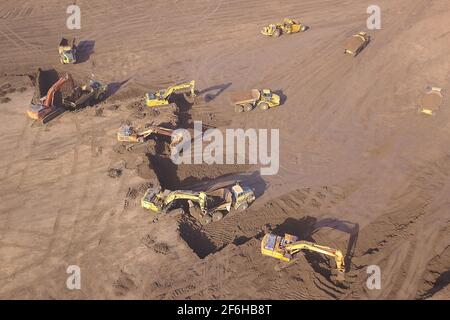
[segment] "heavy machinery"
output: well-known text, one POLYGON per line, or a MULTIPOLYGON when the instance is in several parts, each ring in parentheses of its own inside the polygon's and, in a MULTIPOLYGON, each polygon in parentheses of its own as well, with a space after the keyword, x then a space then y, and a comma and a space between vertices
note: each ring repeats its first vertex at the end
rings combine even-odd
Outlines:
POLYGON ((146 142, 148 138, 152 135, 160 135, 170 137, 171 141, 170 146, 172 147, 181 142, 183 137, 182 135, 175 134, 173 130, 167 128, 155 126, 150 126, 146 128, 141 130, 125 124, 120 127, 117 133, 117 138, 119 142, 142 143, 146 142))
POLYGON ((278 37, 282 34, 290 34, 294 33, 303 32, 307 30, 308 28, 307 26, 293 19, 289 18, 284 18, 283 22, 282 23, 270 24, 262 29, 261 32, 264 35, 276 37, 278 37))
POLYGON ((443 93, 443 89, 438 87, 428 86, 425 92, 422 96, 419 102, 419 112, 426 115, 435 115, 440 108, 443 103, 444 97, 443 93))
POLYGON ((241 186, 237 181, 231 188, 222 188, 211 191, 178 190, 174 191, 151 188, 148 189, 141 200, 141 206, 154 212, 159 213, 165 213, 173 209, 177 204, 177 200, 185 200, 189 205, 189 211, 191 215, 205 225, 213 221, 219 221, 222 217, 233 209, 238 210, 245 210, 255 200, 255 196, 253 192, 250 188, 241 186))
POLYGON ((66 73, 61 76, 50 88, 47 93, 47 95, 40 99, 39 104, 34 104, 32 103, 29 110, 27 110, 27 114, 31 119, 38 120, 42 121, 42 123, 46 123, 57 116, 63 113, 65 109, 54 105, 55 95, 61 88, 69 79, 69 75, 66 73))
POLYGON ((370 36, 368 35, 364 32, 359 32, 351 37, 347 42, 344 53, 349 54, 355 57, 367 46, 370 41, 370 36))
POLYGON ((75 42, 75 38, 69 41, 68 39, 64 38, 62 38, 59 45, 58 49, 60 58, 60 62, 63 64, 72 64, 76 63, 77 59, 76 58, 76 54, 77 48, 75 42))
POLYGON ((287 234, 283 237, 274 234, 268 233, 263 237, 261 244, 261 254, 269 256, 285 262, 290 262, 300 250, 307 250, 320 253, 329 256, 333 258, 336 266, 334 281, 342 283, 345 279, 345 271, 344 256, 340 250, 320 245, 306 241, 299 241, 297 237, 292 235, 287 234))
POLYGON ((280 96, 274 93, 269 89, 261 89, 263 90, 256 89, 252 89, 251 92, 241 94, 237 95, 233 98, 236 112, 247 112, 252 110, 256 107, 258 107, 262 110, 266 110, 270 108, 275 107, 280 105, 280 96))
POLYGON ((74 110, 82 107, 94 102, 96 103, 102 101, 105 97, 107 93, 108 89, 108 85, 101 84, 100 82, 90 79, 87 85, 79 86, 75 87, 71 95, 63 99, 63 104, 66 108, 74 110))
POLYGON ((156 92, 149 92, 145 94, 146 101, 146 105, 150 107, 162 106, 170 104, 169 100, 172 94, 177 93, 183 93, 185 98, 188 102, 192 103, 196 95, 195 92, 195 82, 193 79, 192 81, 171 86, 166 89, 160 90, 156 92))

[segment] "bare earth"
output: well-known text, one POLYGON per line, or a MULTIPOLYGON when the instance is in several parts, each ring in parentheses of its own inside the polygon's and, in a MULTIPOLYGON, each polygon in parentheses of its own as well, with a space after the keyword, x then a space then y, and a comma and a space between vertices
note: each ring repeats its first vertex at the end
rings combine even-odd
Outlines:
POLYGON ((435 116, 428 117, 417 113, 421 93, 428 84, 450 90, 450 2, 446 0, 377 0, 382 10, 382 30, 368 32, 373 40, 356 59, 343 54, 343 45, 353 33, 366 30, 367 8, 374 1, 340 0, 273 1, 262 5, 258 0, 193 0, 77 1, 82 11, 82 30, 68 31, 65 26, 67 3, 54 0, 3 0, 0 6, 0 86, 11 85, 0 105, 1 124, 0 145, 0 299, 67 299, 258 299, 450 299, 450 106, 447 102, 435 116), (190 128, 193 120, 202 120, 205 125, 220 128, 280 128, 280 171, 275 176, 260 176, 256 166, 183 165, 177 168, 167 157, 167 149, 156 155, 117 153, 115 131, 126 120, 155 122, 190 128), (257 201, 245 212, 236 213, 203 228, 189 217, 178 215, 154 216, 140 208, 139 200, 148 185, 158 183, 170 188, 193 187, 214 178, 228 179, 243 178, 257 190, 257 201), (111 85, 114 92, 103 104, 74 113, 66 113, 45 126, 34 124, 25 114, 35 90, 27 76, 39 67, 68 72, 81 81, 91 77, 111 85), (308 252, 287 268, 275 270, 278 261, 260 255, 260 238, 268 228, 280 233, 286 232, 343 250, 347 258, 349 288, 336 287, 329 279, 328 259, 308 252), (180 103, 179 110, 151 113, 141 105, 145 90, 163 88, 173 83, 195 79, 203 100, 191 106, 180 103), (236 115, 230 101, 231 91, 265 87, 282 91, 285 104, 273 110, 236 115), (60 66, 56 48, 62 35, 88 41, 91 48, 78 65, 60 66), (286 17, 300 18, 311 30, 274 39, 258 34, 261 27, 286 17), (378 264, 382 273, 382 290, 368 290, 366 267, 378 264), (78 265, 81 269, 82 290, 66 289, 67 266, 78 265), (110 177, 110 168, 119 170, 118 177, 110 177), (144 121, 135 115, 147 111, 144 121))

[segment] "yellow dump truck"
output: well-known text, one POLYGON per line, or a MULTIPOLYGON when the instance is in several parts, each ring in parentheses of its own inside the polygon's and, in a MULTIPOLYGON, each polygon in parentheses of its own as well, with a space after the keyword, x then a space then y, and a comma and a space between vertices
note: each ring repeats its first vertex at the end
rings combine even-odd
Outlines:
POLYGON ((235 108, 235 112, 247 112, 252 110, 257 107, 262 110, 266 110, 270 108, 275 107, 280 105, 280 96, 274 93, 269 89, 263 89, 261 90, 257 89, 253 89, 249 92, 235 93, 232 98, 235 108))
POLYGON ((349 54, 355 57, 367 46, 370 41, 370 36, 368 35, 364 32, 359 32, 351 37, 347 42, 346 44, 344 53, 349 54))
POLYGON ((77 48, 75 42, 75 38, 69 41, 68 39, 64 38, 62 38, 59 45, 58 49, 60 58, 60 62, 63 64, 72 64, 76 63, 76 54, 77 48))

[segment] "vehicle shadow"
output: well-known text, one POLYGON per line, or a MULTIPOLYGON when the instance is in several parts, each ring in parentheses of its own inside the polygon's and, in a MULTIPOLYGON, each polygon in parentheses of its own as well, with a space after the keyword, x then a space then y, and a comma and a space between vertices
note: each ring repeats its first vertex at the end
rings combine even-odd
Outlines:
POLYGON ((93 40, 81 40, 77 46, 77 64, 85 62, 89 60, 90 56, 94 53, 95 41, 93 40))
POLYGON ((202 95, 204 95, 204 99, 206 103, 212 101, 228 88, 233 84, 230 81, 229 83, 218 85, 212 86, 202 90, 197 94, 202 95))
POLYGON ((132 78, 129 78, 121 82, 115 82, 108 84, 108 88, 105 99, 106 99, 112 96, 124 85, 132 78))

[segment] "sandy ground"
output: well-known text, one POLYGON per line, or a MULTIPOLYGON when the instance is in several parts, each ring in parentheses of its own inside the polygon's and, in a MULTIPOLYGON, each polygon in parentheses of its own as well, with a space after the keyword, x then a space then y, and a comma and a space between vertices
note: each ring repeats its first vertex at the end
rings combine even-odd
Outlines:
POLYGON ((121 1, 76 1, 82 8, 82 30, 66 31, 66 3, 59 1, 4 0, 0 6, 0 86, 11 85, 0 108, 2 122, 0 138, 0 298, 63 299, 209 299, 213 298, 316 299, 449 299, 450 240, 449 183, 450 165, 450 114, 448 101, 434 117, 417 114, 417 102, 427 84, 449 89, 450 7, 448 0, 380 0, 376 3, 382 8, 382 30, 369 32, 374 40, 356 59, 343 55, 343 42, 355 32, 365 30, 367 8, 374 1, 340 0, 338 7, 332 0, 276 1, 263 5, 257 0, 135 1, 131 5, 121 1), (260 176, 256 166, 173 165, 164 155, 167 151, 163 144, 159 155, 117 153, 115 131, 125 121, 167 121, 189 129, 194 119, 216 128, 280 128, 280 172, 273 176, 260 176), (218 178, 226 179, 243 178, 257 191, 258 199, 246 212, 236 213, 203 228, 184 215, 155 216, 140 208, 138 200, 148 185, 158 183, 170 188, 189 187, 218 178), (39 67, 69 72, 81 81, 93 76, 114 88, 111 96, 97 107, 66 114, 45 126, 33 124, 25 115, 34 91, 27 76, 39 67), (259 240, 266 229, 290 233, 326 245, 339 247, 346 253, 348 288, 338 288, 329 280, 328 260, 313 253, 302 254, 293 265, 276 271, 277 261, 259 254, 259 240), (145 90, 163 88, 172 83, 196 79, 200 92, 214 99, 155 114, 139 106, 145 90), (263 87, 281 90, 286 102, 275 110, 236 115, 229 101, 229 91, 263 87), (297 17, 312 28, 308 32, 272 39, 259 35, 261 26, 288 16, 297 17), (56 47, 62 35, 88 41, 80 64, 60 66, 56 47), (66 267, 73 264, 81 267, 82 290, 66 289, 66 267), (379 265, 383 274, 381 290, 366 289, 368 265, 379 265), (120 177, 111 178, 110 168, 120 170, 120 177), (148 112, 141 120, 136 113, 148 112))

